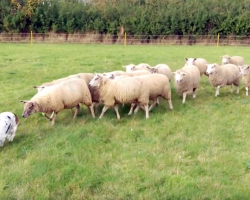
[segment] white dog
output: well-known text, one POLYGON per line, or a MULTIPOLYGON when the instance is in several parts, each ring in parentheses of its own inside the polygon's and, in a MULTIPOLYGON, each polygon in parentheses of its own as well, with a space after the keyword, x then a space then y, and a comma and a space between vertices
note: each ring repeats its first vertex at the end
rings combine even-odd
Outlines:
POLYGON ((0 146, 1 148, 4 144, 6 137, 9 142, 14 140, 12 139, 14 139, 18 124, 18 117, 14 114, 10 112, 4 112, 0 113, 0 146))

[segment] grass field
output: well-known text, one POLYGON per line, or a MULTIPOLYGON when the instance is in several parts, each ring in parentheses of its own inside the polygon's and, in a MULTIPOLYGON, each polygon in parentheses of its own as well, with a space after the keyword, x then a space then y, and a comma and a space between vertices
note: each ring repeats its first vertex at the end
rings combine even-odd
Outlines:
POLYGON ((246 63, 250 63, 249 54, 250 47, 177 46, 142 46, 68 45, 36 44, 32 46, 25 44, 0 44, 0 66, 1 80, 0 84, 1 92, 0 112, 11 111, 17 114, 20 118, 20 124, 13 142, 6 142, 4 147, 0 149, 0 199, 16 199, 20 200, 37 199, 134 199, 249 199, 250 195, 249 185, 250 179, 250 146, 249 97, 245 97, 245 90, 241 84, 239 95, 231 94, 229 86, 221 89, 219 97, 214 97, 215 89, 211 87, 206 76, 202 76, 196 99, 188 96, 186 104, 182 105, 182 99, 176 93, 172 82, 172 100, 174 108, 171 112, 167 103, 161 99, 160 106, 156 107, 150 114, 150 118, 146 121, 144 112, 140 111, 135 115, 127 117, 128 107, 120 108, 121 121, 117 120, 114 110, 110 109, 101 120, 92 118, 87 108, 83 106, 77 119, 73 122, 70 110, 65 110, 59 113, 54 127, 39 113, 34 114, 26 119, 21 118, 24 106, 18 100, 29 100, 36 92, 31 86, 80 72, 102 72, 121 69, 122 65, 145 62, 154 65, 161 63, 167 63, 173 71, 184 66, 184 57, 203 57, 211 63, 221 63, 221 56, 225 54, 244 56, 246 63))

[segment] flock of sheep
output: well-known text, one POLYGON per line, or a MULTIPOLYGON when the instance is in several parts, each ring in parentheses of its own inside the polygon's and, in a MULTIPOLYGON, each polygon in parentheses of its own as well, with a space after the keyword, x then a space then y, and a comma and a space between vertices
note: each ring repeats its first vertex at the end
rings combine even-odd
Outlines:
POLYGON ((195 92, 199 85, 200 79, 203 74, 207 75, 211 85, 216 88, 215 96, 219 96, 219 89, 227 85, 231 85, 231 92, 233 85, 237 86, 237 94, 239 91, 239 85, 241 76, 246 90, 246 95, 248 95, 248 87, 250 84, 249 66, 244 65, 244 59, 239 56, 231 57, 227 55, 222 57, 222 65, 215 64, 209 64, 204 58, 187 58, 184 67, 174 72, 172 72, 168 65, 164 64, 160 64, 153 67, 145 63, 137 65, 131 64, 124 67, 126 71, 114 71, 100 74, 86 73, 81 73, 73 75, 50 82, 44 83, 40 86, 34 86, 39 92, 28 101, 20 101, 24 103, 24 111, 22 116, 25 118, 33 113, 42 112, 48 119, 52 120, 52 126, 55 122, 56 116, 60 110, 76 108, 74 115, 74 119, 79 112, 80 104, 86 105, 90 110, 93 118, 95 118, 97 107, 101 102, 104 105, 99 118, 103 118, 104 113, 113 106, 118 119, 120 119, 118 105, 123 104, 131 104, 129 115, 136 113, 141 107, 145 112, 146 118, 149 118, 149 111, 153 109, 155 105, 159 103, 158 97, 163 97, 168 103, 170 109, 173 109, 171 98, 171 90, 170 83, 172 75, 174 73, 174 85, 177 91, 183 98, 183 103, 185 103, 187 95, 192 94, 194 99, 196 95, 195 92), (152 104, 148 107, 151 100, 152 104))
MULTIPOLYGON (((158 98, 161 97, 168 101, 169 108, 173 109, 171 98, 171 90, 170 83, 172 75, 174 75, 174 85, 176 90, 183 98, 182 102, 185 103, 187 95, 192 94, 195 99, 197 89, 199 85, 200 79, 203 74, 207 76, 211 85, 216 88, 215 96, 219 96, 219 89, 230 84, 232 93, 234 84, 237 88, 237 93, 239 93, 239 86, 241 77, 246 91, 246 96, 248 96, 248 88, 250 85, 250 69, 248 65, 244 65, 244 59, 239 56, 231 57, 227 55, 222 57, 222 65, 215 64, 209 64, 204 58, 186 58, 186 62, 183 68, 177 70, 173 73, 167 64, 159 64, 153 67, 145 63, 137 65, 131 64, 124 67, 126 71, 114 71, 100 74, 88 73, 82 73, 71 75, 67 77, 55 80, 51 82, 44 83, 40 86, 34 86, 38 92, 29 100, 23 100, 24 106, 24 110, 22 116, 25 118, 34 113, 41 112, 47 118, 52 121, 53 126, 57 115, 62 109, 70 109, 75 108, 73 119, 78 115, 80 108, 80 104, 86 105, 90 110, 93 118, 95 118, 99 104, 103 103, 103 108, 99 118, 102 118, 104 114, 109 108, 114 107, 118 119, 120 119, 118 105, 125 104, 130 104, 130 110, 128 115, 138 112, 139 109, 143 109, 147 118, 149 118, 149 111, 153 109, 156 104, 160 104, 158 98), (148 107, 151 100, 152 104, 148 107)), ((11 142, 14 138, 18 123, 18 117, 8 112, 0 114, 0 146, 2 146, 6 138, 11 142)))

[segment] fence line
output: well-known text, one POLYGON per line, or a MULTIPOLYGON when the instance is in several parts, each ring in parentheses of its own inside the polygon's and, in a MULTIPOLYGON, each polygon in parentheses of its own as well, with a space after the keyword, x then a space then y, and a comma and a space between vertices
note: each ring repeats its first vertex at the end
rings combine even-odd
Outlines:
POLYGON ((221 45, 246 46, 250 45, 250 36, 220 36, 220 38, 216 35, 187 35, 183 36, 177 35, 129 35, 123 36, 119 35, 101 34, 78 34, 48 33, 44 34, 40 33, 0 33, 0 42, 3 43, 50 43, 54 44, 59 43, 64 43, 87 44, 118 44, 123 45, 125 40, 127 45, 212 45, 216 46, 221 45))

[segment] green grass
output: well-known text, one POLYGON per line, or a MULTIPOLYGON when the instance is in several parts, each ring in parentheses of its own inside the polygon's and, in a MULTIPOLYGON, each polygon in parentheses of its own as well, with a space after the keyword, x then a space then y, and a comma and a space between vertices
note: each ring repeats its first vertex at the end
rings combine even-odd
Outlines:
POLYGON ((13 143, 6 142, 4 147, 0 149, 0 199, 99 199, 221 199, 249 199, 250 166, 249 101, 241 84, 240 95, 231 94, 229 87, 221 89, 219 97, 214 97, 215 92, 205 76, 202 77, 196 99, 188 96, 186 104, 182 105, 182 99, 176 93, 172 83, 172 98, 174 109, 170 111, 167 103, 161 100, 161 104, 150 113, 150 117, 147 121, 142 111, 132 116, 127 116, 129 107, 120 108, 121 121, 117 120, 114 110, 108 110, 101 120, 92 118, 86 107, 82 106, 80 114, 74 122, 70 110, 65 110, 59 113, 54 127, 39 113, 34 114, 26 119, 21 118, 23 106, 18 100, 29 100, 36 92, 31 86, 80 72, 102 72, 121 69, 122 65, 145 62, 154 65, 160 63, 167 63, 173 71, 182 67, 186 57, 203 57, 211 63, 215 62, 220 63, 220 56, 226 54, 243 56, 249 64, 249 47, 178 46, 144 46, 68 45, 36 44, 32 46, 25 44, 0 44, 1 96, 0 111, 12 111, 20 117, 20 123, 13 143))

